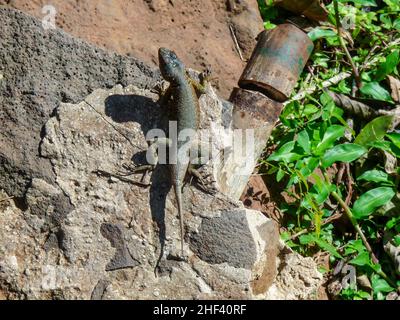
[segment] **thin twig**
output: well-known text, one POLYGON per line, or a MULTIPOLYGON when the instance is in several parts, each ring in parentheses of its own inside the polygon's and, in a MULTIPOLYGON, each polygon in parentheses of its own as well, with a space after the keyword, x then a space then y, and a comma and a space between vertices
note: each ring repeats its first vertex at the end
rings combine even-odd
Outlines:
POLYGON ((14 199, 14 197, 7 197, 9 198, 0 199, 0 203, 10 200, 14 199))
POLYGON ((229 27, 233 41, 234 43, 239 56, 242 61, 245 61, 242 54, 240 47, 238 43, 237 38, 235 34, 234 30, 231 24, 230 23, 229 27))
POLYGON ((352 178, 350 169, 350 165, 349 163, 345 163, 345 166, 347 178, 347 196, 345 200, 345 202, 348 206, 349 205, 352 198, 353 192, 353 186, 354 182, 352 178))
MULTIPOLYGON (((366 238, 360 226, 352 214, 351 210, 350 209, 347 205, 335 191, 331 193, 333 194, 332 195, 338 202, 342 207, 347 215, 349 219, 352 223, 357 233, 358 233, 362 240, 368 252, 370 253, 372 261, 375 264, 379 264, 379 261, 373 252, 371 247, 366 238)), ((376 272, 390 284, 395 287, 397 287, 396 283, 395 283, 388 277, 384 271, 380 270, 376 272)))
POLYGON ((362 84, 360 74, 349 52, 343 37, 342 32, 342 27, 339 14, 338 4, 338 0, 334 0, 334 6, 336 25, 340 44, 346 55, 348 60, 351 65, 351 66, 356 84, 358 90, 361 89, 362 84))
POLYGON ((321 89, 327 88, 334 85, 338 84, 339 82, 348 78, 351 76, 351 72, 343 72, 327 80, 323 81, 320 87, 316 86, 318 85, 313 85, 306 89, 300 92, 294 96, 288 101, 284 103, 286 105, 291 102, 300 100, 304 98, 309 94, 312 94, 318 90, 321 89))
POLYGON ((96 109, 93 105, 88 102, 89 101, 84 100, 85 103, 95 112, 108 124, 120 135, 127 140, 128 143, 134 148, 136 148, 142 151, 143 151, 143 148, 132 143, 131 139, 126 135, 124 133, 117 129, 115 125, 108 120, 98 111, 96 109))
POLYGON ((343 176, 345 169, 344 163, 340 163, 339 168, 337 175, 336 184, 337 186, 341 184, 343 176))
POLYGON ((371 257, 374 264, 379 263, 379 261, 376 257, 372 250, 372 248, 369 243, 355 218, 354 217, 350 209, 343 199, 334 191, 333 190, 332 195, 341 206, 357 232, 361 238, 367 250, 371 255, 371 257))
POLYGON ((112 173, 101 170, 96 170, 92 172, 100 176, 102 176, 108 178, 114 178, 119 180, 122 182, 128 183, 136 186, 145 187, 149 187, 150 185, 150 184, 139 182, 125 177, 125 176, 112 173))

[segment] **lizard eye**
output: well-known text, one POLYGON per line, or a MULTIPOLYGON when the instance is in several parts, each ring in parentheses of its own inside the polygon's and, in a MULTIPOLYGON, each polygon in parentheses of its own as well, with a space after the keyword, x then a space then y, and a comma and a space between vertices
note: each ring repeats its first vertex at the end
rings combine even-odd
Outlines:
POLYGON ((173 68, 176 68, 177 67, 177 63, 175 61, 171 63, 171 67, 173 68))

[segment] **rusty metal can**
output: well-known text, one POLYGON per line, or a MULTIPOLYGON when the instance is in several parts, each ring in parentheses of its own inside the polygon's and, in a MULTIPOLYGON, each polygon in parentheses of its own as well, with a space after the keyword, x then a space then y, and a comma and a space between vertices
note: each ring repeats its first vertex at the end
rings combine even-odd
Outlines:
MULTIPOLYGON (((239 88, 234 88, 230 97, 230 101, 234 104, 233 113, 233 128, 238 129, 258 128, 261 127, 269 126, 271 131, 275 123, 278 119, 283 107, 283 104, 271 99, 260 93, 255 91, 251 91, 239 88)), ((262 137, 261 142, 263 145, 268 137, 262 137)))
POLYGON ((270 31, 263 31, 260 35, 257 45, 239 81, 239 87, 259 91, 272 98, 278 101, 283 102, 287 100, 295 87, 301 73, 312 52, 314 47, 313 43, 306 33, 292 24, 283 24, 270 31))

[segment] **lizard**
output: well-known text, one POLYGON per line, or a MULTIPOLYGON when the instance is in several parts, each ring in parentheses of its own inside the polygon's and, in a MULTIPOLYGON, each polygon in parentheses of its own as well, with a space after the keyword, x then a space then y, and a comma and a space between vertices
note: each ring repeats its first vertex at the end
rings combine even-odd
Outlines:
MULTIPOLYGON (((206 80, 209 76, 208 72, 201 75, 200 79, 200 83, 192 79, 187 72, 184 64, 173 51, 165 48, 160 48, 158 53, 159 57, 159 66, 163 79, 169 82, 169 86, 162 97, 161 103, 166 105, 170 102, 170 113, 175 114, 177 125, 177 138, 183 130, 192 130, 196 133, 199 128, 200 118, 200 107, 198 99, 200 94, 204 93, 206 80)), ((189 158, 185 157, 181 158, 180 155, 186 143, 180 140, 174 141, 170 139, 169 143, 175 143, 175 148, 174 152, 177 160, 169 164, 172 184, 177 204, 180 222, 181 244, 181 255, 184 256, 184 225, 183 212, 182 189, 185 178, 188 173, 196 177, 204 187, 204 182, 199 172, 188 162, 189 158)))
MULTIPOLYGON (((147 155, 150 156, 150 164, 137 166, 124 166, 129 172, 128 176, 137 172, 150 171, 154 169, 158 161, 157 148, 160 144, 165 144, 170 148, 174 148, 174 161, 170 161, 169 165, 171 180, 177 204, 179 218, 180 222, 181 255, 184 259, 184 227, 182 189, 187 173, 195 177, 204 191, 211 192, 207 187, 203 177, 190 161, 189 152, 194 149, 198 150, 200 146, 189 140, 189 149, 186 141, 180 141, 179 134, 185 130, 190 130, 194 133, 198 132, 200 120, 200 113, 199 96, 205 92, 205 87, 209 74, 209 70, 200 74, 200 82, 191 78, 186 69, 184 64, 178 57, 174 51, 164 48, 160 48, 158 52, 159 60, 159 66, 163 79, 169 83, 169 87, 166 91, 161 90, 159 104, 169 108, 169 120, 176 120, 177 128, 177 134, 175 139, 170 137, 166 139, 159 138, 151 140, 147 155), (183 159, 178 155, 185 153, 183 159)), ((100 175, 117 178, 125 182, 132 182, 122 176, 98 170, 95 172, 100 175)), ((146 184, 133 182, 138 185, 149 186, 146 184)))

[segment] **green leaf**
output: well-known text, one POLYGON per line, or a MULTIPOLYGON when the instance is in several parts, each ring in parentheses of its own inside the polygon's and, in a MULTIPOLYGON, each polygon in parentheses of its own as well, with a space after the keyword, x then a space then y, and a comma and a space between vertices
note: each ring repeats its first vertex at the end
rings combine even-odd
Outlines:
POLYGON ((316 113, 319 111, 319 108, 312 104, 306 104, 304 108, 303 113, 307 118, 316 113))
POLYGON ((297 140, 298 144, 302 147, 304 151, 308 154, 310 153, 310 146, 311 148, 310 140, 309 136, 306 130, 302 130, 298 135, 297 140))
POLYGON ((343 259, 343 258, 338 252, 335 247, 326 241, 320 238, 316 238, 315 242, 317 243, 319 247, 328 252, 332 255, 336 257, 336 258, 343 259))
POLYGON ((315 154, 319 155, 323 153, 326 149, 331 148, 336 140, 344 135, 345 130, 344 126, 337 125, 333 125, 329 127, 328 128, 325 133, 322 140, 317 146, 315 150, 315 154))
POLYGON ((361 266, 365 266, 370 265, 370 256, 368 252, 365 251, 359 254, 353 259, 349 261, 349 263, 354 265, 361 266))
POLYGON ((400 216, 396 217, 393 217, 386 223, 386 227, 387 229, 391 229, 398 225, 400 225, 400 216))
POLYGON ((334 111, 335 113, 336 106, 331 96, 325 92, 321 94, 320 99, 321 102, 323 106, 322 113, 322 119, 325 121, 330 121, 330 119, 333 115, 334 111))
POLYGON ((382 150, 389 152, 391 151, 391 143, 388 141, 374 141, 370 143, 367 145, 371 148, 374 148, 382 150))
POLYGON ((399 62, 399 50, 395 50, 390 54, 386 57, 386 61, 381 64, 378 68, 376 72, 376 81, 380 81, 384 79, 388 75, 392 74, 393 72, 396 68, 399 62))
POLYGON ((391 133, 387 134, 387 136, 392 142, 396 147, 400 148, 400 134, 398 133, 391 133))
POLYGON ((371 278, 371 282, 372 288, 375 294, 379 292, 383 292, 388 293, 394 291, 395 289, 390 286, 386 281, 387 280, 381 279, 378 275, 375 275, 371 278))
POLYGON ((323 53, 317 52, 315 52, 312 56, 312 58, 311 58, 314 63, 315 66, 320 66, 325 68, 328 69, 328 64, 330 61, 331 60, 329 56, 323 53))
POLYGON ((370 297, 371 297, 369 293, 361 290, 357 291, 357 295, 361 298, 364 299, 368 300, 366 299, 370 299, 370 297))
POLYGON ((346 0, 341 0, 338 2, 351 2, 357 5, 366 6, 371 6, 376 7, 377 5, 375 1, 375 0, 346 0))
POLYGON ((326 241, 320 238, 319 238, 313 234, 306 234, 308 235, 303 235, 299 237, 300 244, 304 244, 315 243, 322 249, 328 252, 333 256, 340 259, 344 259, 343 258, 338 252, 334 246, 326 241))
POLYGON ((335 161, 347 162, 351 162, 357 159, 368 151, 367 149, 360 145, 348 143, 349 144, 344 144, 338 145, 331 149, 327 151, 324 155, 322 159, 322 167, 326 168, 332 165, 335 161))
POLYGON ((334 31, 330 29, 323 29, 319 27, 317 27, 308 33, 309 38, 313 41, 315 41, 322 38, 337 37, 337 33, 334 31))
POLYGON ((294 149, 295 143, 295 141, 291 141, 289 142, 284 144, 269 157, 268 160, 273 161, 289 161, 290 163, 290 160, 293 156, 295 154, 290 152, 294 149))
POLYGON ((364 83, 360 90, 364 95, 371 97, 378 100, 387 101, 392 102, 392 99, 390 93, 377 82, 367 82, 369 83, 364 83))
POLYGON ((397 18, 393 23, 393 28, 400 31, 400 18, 397 18))
MULTIPOLYGON (((306 195, 309 195, 313 197, 318 205, 321 205, 328 198, 331 193, 331 192, 335 190, 335 185, 331 184, 328 183, 317 174, 313 173, 311 176, 315 181, 315 182, 309 193, 306 195)), ((311 203, 309 199, 307 203, 311 203)))
POLYGON ((361 219, 367 217, 377 209, 392 199, 395 194, 394 188, 386 187, 380 187, 368 191, 360 196, 355 202, 353 206, 353 214, 356 219, 361 219))
POLYGON ((361 253, 366 251, 366 249, 361 239, 356 239, 358 240, 350 240, 347 245, 346 247, 346 251, 348 249, 352 249, 348 251, 351 253, 352 253, 356 252, 361 253))
POLYGON ((350 86, 348 86, 345 80, 342 80, 338 85, 336 90, 340 92, 341 93, 345 94, 349 94, 351 93, 351 89, 350 86))
POLYGON ((296 162, 296 169, 298 169, 300 174, 305 178, 306 178, 316 169, 319 164, 319 158, 314 157, 310 157, 302 159, 296 162))
POLYGON ((382 116, 373 120, 366 125, 361 131, 355 139, 354 143, 365 146, 371 145, 370 144, 375 141, 382 140, 386 134, 386 133, 390 128, 393 120, 393 116, 382 116))
MULTIPOLYGON (((396 157, 400 159, 400 148, 397 147, 393 144, 391 144, 391 150, 390 150, 392 154, 396 156, 396 157)), ((400 173, 400 169, 398 166, 398 173, 400 173)))
POLYGON ((380 183, 378 182, 382 182, 393 183, 389 180, 389 176, 386 172, 374 169, 365 172, 360 176, 356 179, 359 181, 363 180, 366 181, 380 183))
POLYGON ((277 173, 276 178, 277 182, 280 182, 284 176, 285 174, 285 173, 280 167, 277 173))
POLYGON ((264 28, 267 30, 271 30, 275 28, 276 26, 277 28, 277 25, 272 23, 269 21, 265 22, 264 23, 264 28))
POLYGON ((381 14, 379 17, 380 21, 382 22, 382 26, 387 29, 391 29, 392 27, 392 21, 389 14, 385 13, 386 14, 381 14))

